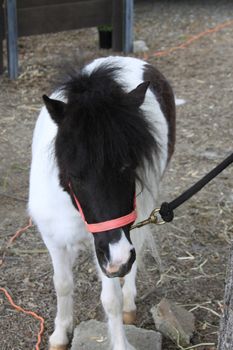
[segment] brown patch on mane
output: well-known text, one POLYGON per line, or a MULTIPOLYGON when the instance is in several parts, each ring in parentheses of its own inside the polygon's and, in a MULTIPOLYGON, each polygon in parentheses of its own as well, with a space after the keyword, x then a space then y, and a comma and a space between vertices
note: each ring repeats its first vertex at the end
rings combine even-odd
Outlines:
POLYGON ((154 94, 155 94, 156 98, 160 105, 160 107, 166 119, 168 126, 168 163, 174 151, 176 135, 176 125, 175 127, 176 119, 176 112, 174 95, 172 89, 170 85, 166 79, 157 69, 152 66, 148 64, 144 69, 144 73, 143 77, 144 81, 150 81, 150 87, 154 94))

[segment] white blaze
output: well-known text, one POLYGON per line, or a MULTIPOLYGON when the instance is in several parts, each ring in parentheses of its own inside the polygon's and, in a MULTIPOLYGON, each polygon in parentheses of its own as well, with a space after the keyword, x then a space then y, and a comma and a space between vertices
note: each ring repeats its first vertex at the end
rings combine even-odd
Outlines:
POLYGON ((119 241, 115 243, 111 244, 110 242, 109 246, 110 260, 107 265, 106 269, 109 273, 113 273, 118 271, 121 265, 126 264, 129 259, 131 255, 130 252, 133 248, 133 246, 127 239, 123 230, 121 230, 121 237, 119 241))

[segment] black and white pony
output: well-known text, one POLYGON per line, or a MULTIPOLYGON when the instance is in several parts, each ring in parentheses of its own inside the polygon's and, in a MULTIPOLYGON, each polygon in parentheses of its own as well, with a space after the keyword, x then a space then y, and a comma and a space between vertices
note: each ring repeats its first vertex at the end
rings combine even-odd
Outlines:
POLYGON ((41 111, 34 131, 30 180, 29 212, 37 226, 51 255, 54 271, 54 281, 57 297, 57 312, 54 331, 50 338, 50 349, 66 349, 69 341, 68 336, 73 330, 73 283, 72 268, 83 240, 88 240, 92 243, 96 259, 96 264, 102 283, 101 301, 108 318, 108 324, 113 350, 130 350, 135 349, 128 342, 124 334, 123 321, 127 323, 134 321, 136 311, 135 298, 136 257, 143 245, 143 240, 147 237, 149 228, 137 229, 130 234, 130 227, 136 218, 135 204, 139 221, 148 216, 154 207, 159 183, 174 149, 175 137, 175 104, 172 90, 163 75, 150 65, 136 58, 118 57, 98 58, 83 68, 79 73, 74 73, 51 97, 43 96, 45 104, 41 111), (120 277, 124 277, 124 283, 121 287, 120 277))

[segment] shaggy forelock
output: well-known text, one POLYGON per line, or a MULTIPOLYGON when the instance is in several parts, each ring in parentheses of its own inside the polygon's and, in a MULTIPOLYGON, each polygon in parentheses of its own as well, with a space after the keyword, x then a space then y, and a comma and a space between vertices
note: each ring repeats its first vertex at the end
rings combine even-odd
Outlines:
MULTIPOLYGON (((124 91, 121 85, 115 80, 119 72, 119 68, 112 68, 108 66, 102 66, 89 74, 82 72, 73 74, 63 86, 63 91, 67 100, 66 117, 57 138, 56 149, 58 159, 66 152, 61 163, 72 161, 73 172, 82 172, 91 167, 93 171, 100 173, 106 168, 117 169, 126 166, 135 169, 144 165, 145 161, 151 163, 154 155, 158 147, 153 135, 152 127, 143 115, 134 98, 124 91), (64 144, 68 145, 64 152, 64 144)), ((70 164, 63 164, 63 167, 70 168, 70 164)))

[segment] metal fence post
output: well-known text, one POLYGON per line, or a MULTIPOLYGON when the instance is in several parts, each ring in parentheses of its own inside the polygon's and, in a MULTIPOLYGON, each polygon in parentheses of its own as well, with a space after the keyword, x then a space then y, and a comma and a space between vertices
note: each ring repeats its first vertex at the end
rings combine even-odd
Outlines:
POLYGON ((129 53, 133 51, 133 22, 134 4, 134 0, 125 0, 124 7, 124 38, 123 43, 124 41, 124 46, 123 50, 125 54, 129 53))
POLYGON ((0 0, 0 74, 4 73, 3 72, 3 47, 4 31, 4 17, 3 4, 3 0, 0 0))
POLYGON ((18 75, 18 48, 17 41, 18 37, 17 22, 17 15, 16 0, 7 0, 6 5, 7 3, 7 39, 8 61, 8 72, 10 79, 16 79, 18 75))

